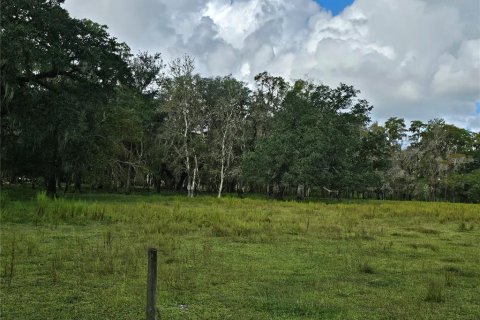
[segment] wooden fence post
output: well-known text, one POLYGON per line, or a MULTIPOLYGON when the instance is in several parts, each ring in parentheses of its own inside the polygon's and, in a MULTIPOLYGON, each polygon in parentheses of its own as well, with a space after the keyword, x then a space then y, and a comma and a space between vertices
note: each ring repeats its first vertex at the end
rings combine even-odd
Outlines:
POLYGON ((154 248, 148 248, 148 260, 147 283, 147 291, 146 314, 146 320, 156 320, 156 308, 157 286, 157 250, 154 248))

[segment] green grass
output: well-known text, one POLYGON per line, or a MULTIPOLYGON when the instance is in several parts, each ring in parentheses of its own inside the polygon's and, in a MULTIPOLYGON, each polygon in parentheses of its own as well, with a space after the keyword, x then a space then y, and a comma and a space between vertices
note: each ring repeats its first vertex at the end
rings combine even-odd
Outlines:
POLYGON ((251 199, 200 197, 191 200, 183 196, 88 194, 76 199, 51 201, 42 195, 23 196, 14 193, 2 197, 1 234, 1 319, 144 319, 147 248, 153 246, 159 249, 158 305, 163 319, 480 319, 480 205, 410 202, 304 203, 251 199))

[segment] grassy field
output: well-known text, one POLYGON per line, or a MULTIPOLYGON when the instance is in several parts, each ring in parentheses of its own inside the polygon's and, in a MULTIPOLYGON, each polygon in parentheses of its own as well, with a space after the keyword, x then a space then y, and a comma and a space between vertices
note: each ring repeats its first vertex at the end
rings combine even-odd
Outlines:
POLYGON ((480 319, 480 205, 437 203, 375 201, 352 203, 304 203, 251 199, 201 197, 190 199, 183 196, 129 195, 84 195, 79 199, 48 200, 44 195, 24 194, 21 198, 3 193, 1 223, 1 319, 143 319, 145 310, 146 250, 150 245, 159 249, 158 306, 163 319, 480 319))

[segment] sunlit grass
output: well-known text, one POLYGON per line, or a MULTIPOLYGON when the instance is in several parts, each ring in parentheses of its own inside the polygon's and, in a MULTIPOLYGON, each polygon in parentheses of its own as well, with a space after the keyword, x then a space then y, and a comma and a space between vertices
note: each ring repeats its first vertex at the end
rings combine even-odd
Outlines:
POLYGON ((146 264, 146 248, 153 246, 159 249, 159 290, 158 305, 164 319, 475 319, 480 317, 480 205, 439 203, 369 201, 356 203, 284 202, 259 199, 226 197, 222 199, 204 196, 192 199, 173 195, 85 195, 75 199, 50 200, 41 194, 24 199, 2 197, 1 236, 1 312, 4 319, 144 319, 146 264))

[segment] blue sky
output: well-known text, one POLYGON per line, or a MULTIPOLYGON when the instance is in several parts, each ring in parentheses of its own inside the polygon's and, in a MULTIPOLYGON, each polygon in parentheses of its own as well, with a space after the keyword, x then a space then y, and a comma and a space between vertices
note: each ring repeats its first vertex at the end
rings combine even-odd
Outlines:
POLYGON ((330 11, 335 15, 339 14, 343 9, 353 3, 353 0, 316 0, 317 3, 324 8, 325 8, 330 11))

